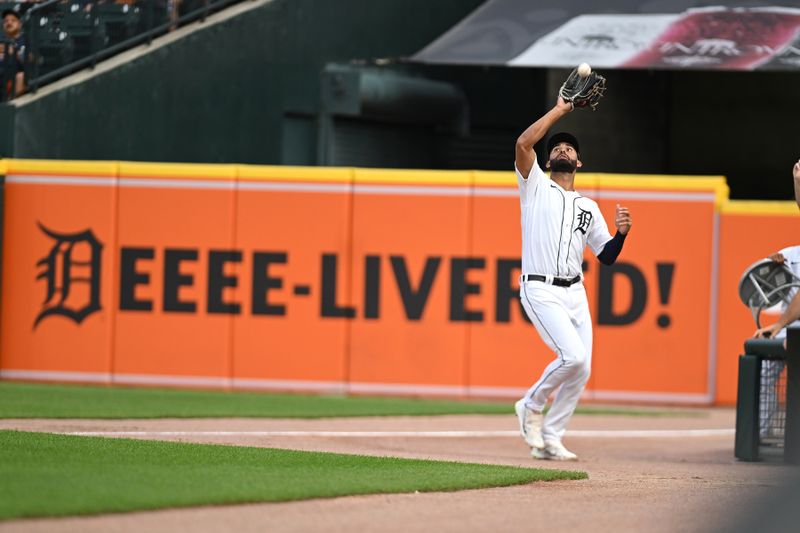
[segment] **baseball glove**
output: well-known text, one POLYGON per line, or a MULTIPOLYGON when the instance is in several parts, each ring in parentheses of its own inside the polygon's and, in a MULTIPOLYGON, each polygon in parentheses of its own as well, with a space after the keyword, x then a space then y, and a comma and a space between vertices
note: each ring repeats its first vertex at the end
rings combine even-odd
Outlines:
POLYGON ((603 95, 606 87, 606 79, 602 76, 593 71, 588 75, 582 78, 575 68, 569 75, 559 90, 559 95, 567 102, 571 102, 575 108, 591 107, 592 111, 597 108, 600 99, 603 95))

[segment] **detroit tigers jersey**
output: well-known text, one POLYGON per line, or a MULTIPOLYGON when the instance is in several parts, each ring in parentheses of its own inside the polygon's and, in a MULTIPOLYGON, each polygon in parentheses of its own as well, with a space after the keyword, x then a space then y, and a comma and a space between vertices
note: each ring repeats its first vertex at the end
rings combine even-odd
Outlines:
MULTIPOLYGON (((790 269, 794 275, 800 278, 800 246, 792 246, 780 250, 779 253, 784 256, 785 260, 784 265, 790 269)), ((790 291, 789 297, 790 299, 794 297, 798 290, 796 287, 790 291)), ((787 327, 796 327, 800 326, 800 319, 788 325, 787 327)), ((785 303, 781 305, 781 313, 786 309, 787 305, 785 303)), ((781 331, 785 334, 785 329, 781 331)))
POLYGON ((535 161, 526 180, 515 166, 520 194, 522 237, 522 273, 546 275, 569 278, 582 274, 583 253, 587 243, 595 255, 599 254, 605 245, 612 237, 596 202, 575 191, 565 190, 547 176, 535 161))

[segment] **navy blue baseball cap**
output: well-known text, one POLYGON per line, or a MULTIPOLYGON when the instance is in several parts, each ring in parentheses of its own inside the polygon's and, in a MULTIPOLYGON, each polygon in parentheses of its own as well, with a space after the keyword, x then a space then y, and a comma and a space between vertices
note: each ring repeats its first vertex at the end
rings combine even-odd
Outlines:
POLYGON ((561 143, 567 143, 573 146, 576 152, 580 152, 579 144, 577 138, 573 135, 567 132, 560 132, 551 136, 548 141, 547 146, 547 154, 549 155, 552 151, 555 146, 561 143))

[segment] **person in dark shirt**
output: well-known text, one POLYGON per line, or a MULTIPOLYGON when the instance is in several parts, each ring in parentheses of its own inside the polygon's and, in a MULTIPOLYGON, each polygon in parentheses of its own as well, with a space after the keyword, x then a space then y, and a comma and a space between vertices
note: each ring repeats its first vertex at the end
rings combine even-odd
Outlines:
POLYGON ((3 32, 5 37, 14 43, 17 54, 23 62, 26 48, 26 39, 22 31, 22 24, 20 15, 15 9, 7 9, 2 12, 3 22, 3 32))
POLYGON ((23 93, 25 89, 24 69, 26 49, 26 42, 22 29, 20 15, 15 9, 7 9, 2 12, 3 24, 3 38, 0 42, 0 62, 2 62, 2 78, 5 82, 4 92, 6 99, 10 99, 23 93))

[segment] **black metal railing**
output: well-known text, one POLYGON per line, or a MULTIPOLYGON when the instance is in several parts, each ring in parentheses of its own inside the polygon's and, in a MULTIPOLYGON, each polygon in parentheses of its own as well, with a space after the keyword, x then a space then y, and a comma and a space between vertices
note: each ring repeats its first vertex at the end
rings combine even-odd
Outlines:
MULTIPOLYGON (((23 32, 26 42, 23 65, 26 92, 34 92, 44 85, 86 68, 93 68, 98 62, 138 45, 151 42, 155 38, 196 20, 203 20, 210 14, 241 0, 124 0, 115 2, 79 0, 45 0, 22 12, 21 17, 23 32)), ((5 90, 2 96, 3 101, 12 98, 15 93, 5 90)), ((31 4, 16 4, 18 12, 31 4)), ((4 77, 10 69, 4 67, 4 77)), ((15 4, 0 4, 7 6, 15 4)))

